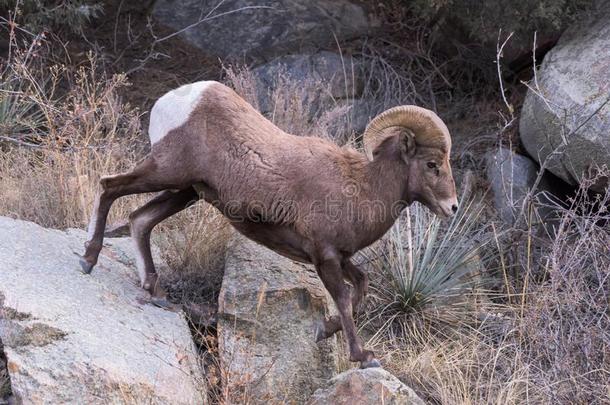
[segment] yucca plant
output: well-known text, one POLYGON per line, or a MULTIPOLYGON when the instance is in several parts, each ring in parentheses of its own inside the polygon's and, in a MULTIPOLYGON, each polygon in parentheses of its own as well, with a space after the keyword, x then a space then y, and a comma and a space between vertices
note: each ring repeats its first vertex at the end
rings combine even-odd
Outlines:
POLYGON ((371 284, 368 309, 363 326, 375 326, 376 333, 373 340, 387 333, 394 335, 407 333, 422 325, 421 321, 431 321, 430 326, 465 321, 475 302, 478 289, 482 287, 484 281, 481 273, 490 253, 484 247, 490 240, 485 238, 487 228, 481 225, 482 203, 474 199, 464 203, 454 218, 447 225, 421 205, 411 206, 382 241, 362 254, 371 267, 371 284))
POLYGON ((31 133, 42 126, 44 122, 44 115, 37 106, 36 103, 28 99, 27 95, 22 92, 19 88, 12 88, 9 83, 0 84, 0 130, 2 135, 11 137, 31 133))

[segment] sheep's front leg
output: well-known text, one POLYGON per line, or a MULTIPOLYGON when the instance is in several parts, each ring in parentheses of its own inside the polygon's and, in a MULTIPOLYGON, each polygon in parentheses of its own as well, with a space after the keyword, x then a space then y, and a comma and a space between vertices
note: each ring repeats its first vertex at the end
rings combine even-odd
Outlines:
POLYGON ((364 349, 358 336, 357 336, 355 324, 352 315, 352 306, 349 287, 344 281, 340 260, 336 258, 327 258, 316 266, 316 270, 324 285, 329 292, 338 308, 341 324, 349 349, 350 357, 350 361, 359 361, 361 368, 376 367, 380 366, 379 362, 375 359, 372 351, 364 349))

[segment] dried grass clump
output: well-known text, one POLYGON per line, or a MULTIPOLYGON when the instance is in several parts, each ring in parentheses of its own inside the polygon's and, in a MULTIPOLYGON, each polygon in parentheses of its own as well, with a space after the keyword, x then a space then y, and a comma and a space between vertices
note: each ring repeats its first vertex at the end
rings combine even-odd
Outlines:
MULTIPOLYGON (((12 89, 0 88, 0 93, 12 114, 4 116, 3 127, 7 130, 0 140, 3 152, 0 158, 0 214, 37 222, 43 226, 56 228, 83 227, 87 222, 99 178, 103 174, 122 172, 135 163, 145 143, 141 142, 139 112, 119 99, 117 92, 128 83, 123 75, 107 77, 99 72, 95 56, 90 55, 87 63, 73 70, 63 65, 48 66, 40 60, 47 50, 35 46, 25 51, 17 50, 15 58, 8 63, 0 79, 12 89), (24 125, 24 112, 36 115, 35 125, 24 125)), ((127 198, 118 201, 113 210, 111 220, 124 217, 135 208, 142 199, 127 198)))
MULTIPOLYGON (((269 100, 268 111, 265 115, 272 122, 287 133, 304 136, 315 136, 330 140, 340 145, 352 142, 356 134, 352 126, 353 119, 351 111, 357 101, 353 99, 345 100, 330 100, 328 95, 332 93, 330 88, 331 84, 316 78, 308 77, 302 80, 296 80, 281 70, 272 78, 276 81, 271 90, 264 88, 258 84, 253 72, 247 67, 229 67, 224 68, 227 84, 255 108, 260 109, 259 101, 263 99, 269 100)), ((344 82, 351 83, 355 79, 346 77, 344 82)), ((344 74, 353 76, 353 72, 344 74)))
POLYGON ((531 362, 535 383, 544 389, 544 396, 552 403, 590 403, 610 401, 609 381, 610 377, 610 293, 610 189, 603 194, 591 195, 584 184, 566 207, 557 207, 560 217, 554 240, 543 252, 539 260, 544 280, 539 284, 525 278, 524 283, 525 298, 520 304, 519 343, 524 354, 531 362))
POLYGON ((224 270, 224 259, 228 242, 233 231, 227 220, 213 207, 205 203, 201 202, 168 219, 159 225, 155 240, 162 252, 162 257, 172 271, 168 274, 163 274, 163 281, 173 301, 183 303, 210 304, 215 307, 220 289, 224 270))

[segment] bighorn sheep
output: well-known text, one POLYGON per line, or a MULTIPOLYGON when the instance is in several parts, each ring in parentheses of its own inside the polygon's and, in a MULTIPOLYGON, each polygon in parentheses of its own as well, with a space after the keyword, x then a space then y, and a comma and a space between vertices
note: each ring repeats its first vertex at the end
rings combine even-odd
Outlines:
POLYGON ((350 148, 342 148, 320 138, 295 136, 285 133, 265 118, 232 90, 218 82, 204 81, 183 86, 162 96, 152 108, 149 132, 152 151, 130 172, 102 178, 89 228, 89 240, 80 262, 85 273, 90 273, 97 260, 101 249, 108 212, 115 199, 130 194, 162 191, 130 216, 130 229, 139 253, 138 264, 143 289, 150 291, 154 303, 166 306, 165 294, 159 285, 150 250, 150 233, 157 224, 201 198, 217 207, 239 232, 273 250, 294 260, 313 264, 324 285, 336 303, 340 315, 321 321, 316 340, 327 338, 342 328, 345 333, 351 361, 359 361, 362 367, 379 366, 371 351, 363 349, 355 328, 352 313, 366 294, 368 283, 367 275, 349 260, 356 252, 377 240, 390 228, 403 208, 415 201, 421 202, 439 215, 448 216, 457 210, 456 192, 449 159, 452 142, 447 128, 434 112, 415 106, 401 106, 385 111, 371 121, 363 136, 365 155, 350 148), (347 280, 353 287, 352 298, 347 280))

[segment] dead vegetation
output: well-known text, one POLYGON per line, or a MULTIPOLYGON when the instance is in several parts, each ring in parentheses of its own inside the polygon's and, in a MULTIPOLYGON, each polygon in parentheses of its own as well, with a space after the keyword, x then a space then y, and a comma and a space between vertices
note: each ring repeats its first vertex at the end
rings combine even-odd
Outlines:
POLYGON ((4 355, 2 342, 0 342, 0 404, 2 404, 5 399, 11 394, 11 390, 10 381, 7 368, 7 363, 5 355, 4 355))

